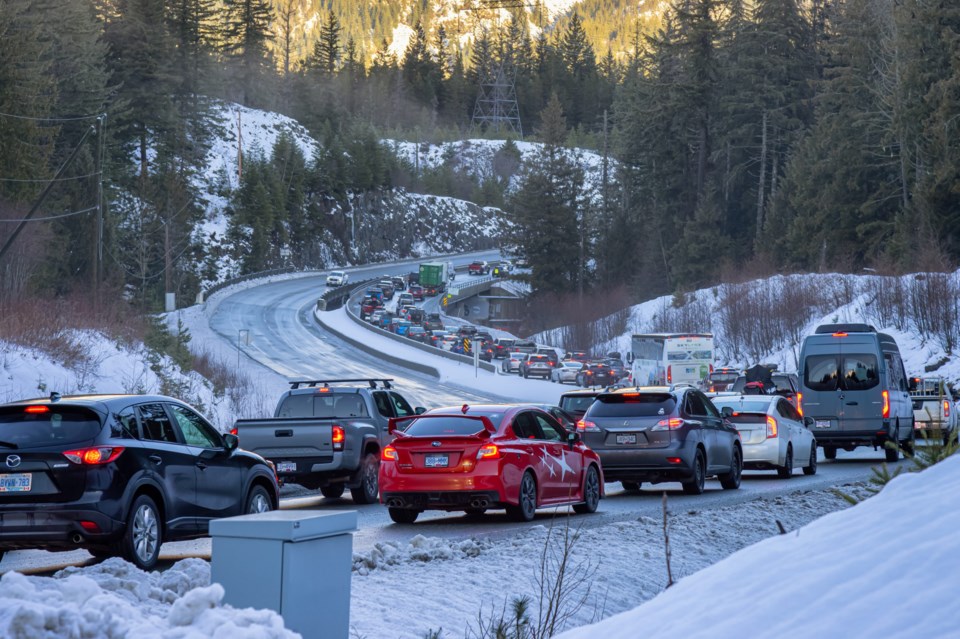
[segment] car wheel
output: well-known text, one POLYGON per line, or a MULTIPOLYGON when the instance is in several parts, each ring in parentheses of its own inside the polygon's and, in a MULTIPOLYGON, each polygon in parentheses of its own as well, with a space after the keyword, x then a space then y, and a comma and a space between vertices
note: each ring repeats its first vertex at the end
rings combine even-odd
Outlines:
POLYGON ((254 514, 266 512, 273 510, 273 504, 266 489, 262 486, 257 486, 253 487, 247 499, 245 510, 245 514, 254 514))
POLYGON ((525 472, 521 480, 518 501, 518 506, 507 506, 507 513, 513 520, 524 522, 528 522, 533 519, 537 505, 537 491, 536 482, 533 476, 530 472, 525 472))
POLYGON ((729 472, 718 477, 720 481, 722 488, 728 490, 739 489, 741 482, 743 463, 742 454, 739 448, 735 446, 734 448, 731 468, 729 472))
POLYGON ((889 447, 885 441, 884 445, 885 457, 885 461, 891 463, 899 461, 900 457, 899 438, 899 427, 895 431, 893 439, 889 443, 893 444, 889 447))
POLYGON ((377 455, 371 453, 367 453, 362 461, 359 486, 350 489, 353 501, 358 504, 371 504, 377 501, 379 489, 378 483, 379 463, 379 459, 377 455))
POLYGON ((156 565, 162 540, 161 526, 157 508, 155 502, 148 495, 140 495, 134 500, 129 513, 126 529, 120 542, 120 555, 141 569, 147 571, 152 570, 156 565))
POLYGON ((522 376, 524 379, 528 379, 529 377, 528 373, 523 371, 522 376))
POLYGON ((389 515, 392 521, 399 524, 410 524, 414 523, 418 516, 420 511, 401 508, 389 508, 389 515))
POLYGON ((823 450, 825 458, 829 460, 835 460, 837 456, 837 448, 830 446, 824 446, 823 450))
POLYGON ((621 484, 624 490, 630 492, 639 492, 641 488, 641 482, 625 481, 621 481, 621 484))
POLYGON ((345 484, 329 484, 321 487, 320 492, 325 498, 336 499, 341 497, 345 491, 345 484))
POLYGON ((695 456, 694 462, 693 477, 689 480, 681 484, 685 494, 698 495, 704 492, 706 469, 706 464, 703 451, 698 450, 695 456))
POLYGON ((584 502, 573 506, 573 510, 579 514, 588 514, 596 512, 600 498, 600 486, 599 475, 595 466, 591 465, 588 469, 584 482, 583 491, 584 502))
POLYGON ((777 468, 778 477, 782 479, 790 479, 793 474, 793 452, 792 445, 788 445, 784 465, 777 468))
MULTIPOLYGON (((914 425, 911 425, 909 438, 900 445, 906 455, 913 456, 915 451, 915 439, 916 437, 914 425)), ((952 431, 947 431, 944 437, 944 446, 948 445, 952 435, 952 431)))
POLYGON ((817 448, 815 442, 811 447, 811 451, 809 460, 807 465, 802 468, 804 475, 815 475, 817 471, 817 448))
POLYGON ((465 508, 465 514, 470 517, 477 517, 481 516, 486 512, 487 508, 465 508))

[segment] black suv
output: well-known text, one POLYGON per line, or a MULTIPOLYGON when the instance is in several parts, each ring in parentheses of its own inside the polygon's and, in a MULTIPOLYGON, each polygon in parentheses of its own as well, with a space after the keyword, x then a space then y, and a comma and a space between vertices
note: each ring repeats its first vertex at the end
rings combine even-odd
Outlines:
POLYGON ((611 367, 601 363, 592 363, 584 366, 577 376, 576 381, 577 385, 582 387, 607 386, 614 384, 617 380, 616 374, 611 367))
POLYGON ((6 550, 21 549, 71 550, 82 548, 97 556, 120 555, 146 571, 155 566, 162 542, 204 536, 212 519, 276 509, 280 500, 275 469, 260 456, 237 448, 238 440, 233 434, 222 435, 188 405, 170 397, 151 395, 98 395, 67 397, 52 394, 50 398, 26 400, 0 405, 0 559, 6 550))
POLYGON ((742 444, 737 429, 727 421, 704 394, 693 387, 678 385, 674 387, 648 387, 599 394, 577 426, 585 444, 600 455, 606 481, 620 481, 626 490, 639 490, 642 481, 654 483, 680 481, 684 491, 690 495, 704 492, 704 481, 707 476, 716 475, 724 489, 739 489, 743 460, 742 444))

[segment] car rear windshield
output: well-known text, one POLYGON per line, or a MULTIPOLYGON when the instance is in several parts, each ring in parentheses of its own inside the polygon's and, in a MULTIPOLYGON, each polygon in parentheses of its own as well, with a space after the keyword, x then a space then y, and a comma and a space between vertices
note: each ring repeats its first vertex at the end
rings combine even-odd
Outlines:
POLYGON ((100 418, 94 411, 81 407, 40 405, 22 406, 0 408, 0 451, 43 446, 71 445, 91 440, 98 435, 102 426, 100 418))
POLYGON ((768 401, 744 400, 737 398, 726 399, 714 398, 712 401, 717 408, 721 410, 724 406, 728 406, 736 412, 750 412, 765 413, 768 411, 770 404, 768 401))
POLYGON ((528 359, 529 362, 545 362, 549 361, 548 355, 531 355, 528 359))
POLYGON ((599 417, 659 416, 672 414, 676 407, 676 398, 670 393, 625 393, 619 394, 600 395, 588 412, 590 416, 599 417))
POLYGON ((363 397, 356 392, 334 391, 323 392, 319 391, 314 393, 289 394, 283 401, 277 412, 277 417, 292 418, 332 418, 369 417, 363 397))
MULTIPOLYGON (((413 420, 407 427, 403 429, 406 434, 413 436, 420 436, 427 437, 434 436, 457 435, 465 436, 474 434, 482 431, 486 428, 480 420, 467 418, 462 416, 443 416, 439 417, 413 420)), ((479 414, 475 416, 485 416, 498 428, 502 419, 503 413, 489 413, 479 414)))
POLYGON ((583 413, 595 402, 595 396, 570 396, 568 397, 562 397, 560 403, 560 407, 569 412, 578 412, 583 413))
POLYGON ((725 383, 733 382, 737 379, 738 375, 737 373, 716 373, 716 372, 709 375, 709 380, 714 382, 718 382, 725 383))
POLYGON ((813 390, 822 391, 829 391, 841 388, 845 390, 864 390, 877 386, 879 382, 877 363, 877 357, 871 354, 844 354, 842 355, 812 355, 807 357, 804 368, 804 381, 806 386, 813 390))

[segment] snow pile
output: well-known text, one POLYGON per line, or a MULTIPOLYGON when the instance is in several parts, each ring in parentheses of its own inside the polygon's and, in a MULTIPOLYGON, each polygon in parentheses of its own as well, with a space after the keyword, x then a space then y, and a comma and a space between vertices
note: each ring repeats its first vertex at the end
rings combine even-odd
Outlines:
POLYGON ((283 618, 270 610, 237 610, 222 604, 224 590, 219 584, 209 584, 210 570, 207 562, 194 558, 176 563, 169 571, 146 573, 119 559, 109 559, 88 569, 67 569, 50 578, 27 577, 15 572, 5 573, 0 580, 0 636, 16 639, 59 639, 65 637, 99 637, 139 639, 194 639, 243 637, 247 639, 292 639, 300 635, 284 628, 283 618))
POLYGON ((362 576, 368 575, 371 570, 380 569, 411 563, 423 563, 461 558, 476 557, 493 547, 492 541, 473 538, 457 540, 429 537, 417 534, 407 543, 388 541, 375 544, 374 548, 364 553, 353 553, 353 571, 362 576))
POLYGON ((777 536, 745 549, 679 583, 646 604, 601 622, 558 635, 564 639, 631 639, 643 637, 728 638, 758 636, 836 637, 840 636, 931 639, 956 637, 960 621, 960 610, 952 604, 956 596, 955 580, 960 552, 960 510, 954 507, 960 488, 960 456, 954 456, 921 473, 903 475, 892 481, 880 494, 848 510, 828 515, 791 534, 777 536))

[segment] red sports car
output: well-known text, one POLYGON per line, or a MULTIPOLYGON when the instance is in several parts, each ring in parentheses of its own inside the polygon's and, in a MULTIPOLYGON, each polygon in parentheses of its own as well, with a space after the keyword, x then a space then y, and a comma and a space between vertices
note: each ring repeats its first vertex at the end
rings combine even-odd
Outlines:
POLYGON ((379 477, 381 503, 388 506, 391 519, 398 523, 413 523, 423 510, 463 511, 478 516, 489 509, 505 508, 510 517, 519 521, 532 521, 536 508, 572 505, 576 513, 594 513, 603 494, 604 481, 599 456, 581 442, 579 433, 566 431, 552 415, 537 407, 520 405, 465 405, 461 408, 450 407, 435 409, 425 414, 391 419, 389 429, 397 437, 382 451, 379 477))

